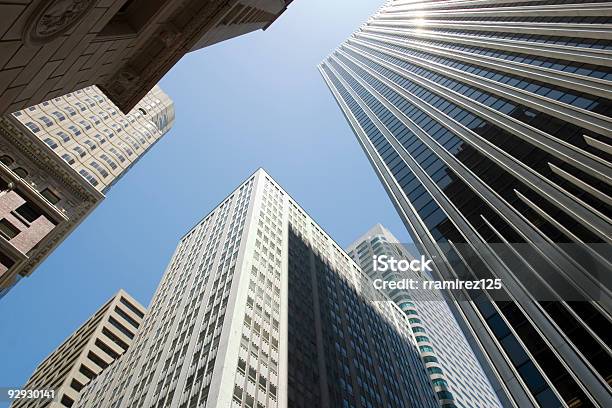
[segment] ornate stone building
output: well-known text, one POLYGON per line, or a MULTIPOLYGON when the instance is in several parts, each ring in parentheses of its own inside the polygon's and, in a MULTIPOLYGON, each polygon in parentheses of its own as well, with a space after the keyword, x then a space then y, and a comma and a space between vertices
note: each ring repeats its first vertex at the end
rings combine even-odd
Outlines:
POLYGON ((97 205, 111 186, 170 129, 174 121, 174 107, 169 97, 156 85, 126 116, 94 85, 42 103, 0 118, 0 298, 23 277, 28 275, 97 205))
POLYGON ((35 0, 15 2, 0 1, 0 105, 0 114, 15 111, 91 85, 97 85, 125 113, 129 112, 177 61, 187 52, 258 29, 265 29, 283 12, 291 0, 193 0, 181 1, 159 0, 35 0))

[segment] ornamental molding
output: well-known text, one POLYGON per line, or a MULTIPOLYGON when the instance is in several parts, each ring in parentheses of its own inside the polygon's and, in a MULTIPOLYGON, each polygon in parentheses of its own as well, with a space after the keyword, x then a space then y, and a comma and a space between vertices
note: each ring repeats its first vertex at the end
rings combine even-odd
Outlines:
MULTIPOLYGON (((191 47, 207 32, 212 29, 225 12, 233 6, 234 2, 227 0, 207 0, 207 7, 201 7, 198 13, 193 15, 189 22, 184 26, 179 28, 169 22, 162 23, 155 32, 121 69, 104 83, 98 85, 111 100, 125 112, 130 111, 177 61, 190 51, 191 47), (154 43, 160 44, 163 48, 155 57, 155 62, 150 62, 151 56, 146 51, 154 43), (131 72, 138 76, 138 80, 128 84, 124 80, 124 71, 131 72), (145 68, 136 74, 131 67, 143 65, 135 62, 146 59, 148 63, 144 64, 145 68)), ((187 5, 176 9, 174 14, 181 12, 185 7, 189 7, 189 2, 187 5)), ((172 15, 166 20, 171 21, 172 15)))
POLYGON ((25 155, 33 162, 50 175, 79 199, 86 202, 96 203, 105 197, 104 195, 93 188, 89 188, 89 184, 86 180, 70 171, 70 173, 62 164, 57 162, 61 159, 53 153, 47 151, 39 146, 32 139, 36 137, 31 134, 26 134, 5 117, 0 117, 0 136, 11 143, 15 147, 25 155))

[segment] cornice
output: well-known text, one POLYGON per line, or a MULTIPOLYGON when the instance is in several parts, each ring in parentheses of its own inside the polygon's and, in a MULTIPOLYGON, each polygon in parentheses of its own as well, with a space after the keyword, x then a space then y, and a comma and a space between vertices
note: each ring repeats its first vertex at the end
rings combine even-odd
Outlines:
POLYGON ((34 136, 23 131, 12 120, 5 117, 0 117, 0 136, 8 141, 48 174, 54 177, 61 185, 65 187, 78 198, 84 201, 94 203, 99 201, 104 198, 104 195, 98 191, 66 164, 57 155, 38 145, 38 139, 34 136))
MULTIPOLYGON (((236 2, 225 0, 210 1, 195 14, 187 24, 179 28, 172 24, 173 16, 169 17, 165 23, 160 24, 158 29, 136 54, 107 81, 103 84, 98 85, 111 100, 125 112, 131 110, 142 98, 177 61, 184 56, 201 37, 204 32, 213 28, 217 16, 233 6, 236 2), (146 51, 152 43, 157 43, 164 48, 155 57, 156 64, 150 62, 151 56, 146 51), (133 66, 142 65, 146 67, 139 72, 133 66), (145 58, 149 63, 145 64, 135 63, 145 58)), ((177 9, 174 14, 178 14, 181 10, 177 9)))

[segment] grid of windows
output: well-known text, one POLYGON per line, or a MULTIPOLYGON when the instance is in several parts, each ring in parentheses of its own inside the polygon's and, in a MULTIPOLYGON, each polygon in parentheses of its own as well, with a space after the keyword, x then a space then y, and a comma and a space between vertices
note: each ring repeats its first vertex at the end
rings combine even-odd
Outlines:
POLYGON ((180 408, 225 407, 273 408, 283 406, 308 407, 319 406, 324 397, 334 406, 437 407, 437 401, 403 313, 391 302, 370 302, 376 296, 366 275, 263 170, 259 170, 182 238, 160 284, 132 346, 122 358, 86 387, 75 407, 117 408, 162 407, 180 408), (325 387, 318 379, 327 378, 325 387))
POLYGON ((64 158, 70 153, 76 153, 72 160, 64 160, 80 174, 94 174, 98 176, 96 182, 85 178, 99 190, 104 192, 145 152, 161 137, 169 130, 173 123, 174 111, 172 102, 159 87, 154 87, 129 114, 125 115, 119 113, 110 100, 94 85, 46 102, 15 113, 13 117, 25 126, 59 155, 64 158), (138 108, 146 106, 146 117, 138 108))

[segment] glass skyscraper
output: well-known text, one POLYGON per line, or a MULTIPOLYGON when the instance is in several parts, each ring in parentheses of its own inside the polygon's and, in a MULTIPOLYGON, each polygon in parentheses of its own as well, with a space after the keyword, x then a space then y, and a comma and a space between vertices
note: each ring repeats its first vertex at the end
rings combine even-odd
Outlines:
MULTIPOLYGON (((418 345, 419 351, 442 406, 462 408, 496 408, 501 406, 494 390, 450 310, 440 290, 414 290, 407 288, 385 290, 386 294, 395 302, 406 315, 418 345)), ((414 249, 399 242, 392 233, 383 226, 379 224, 372 228, 347 248, 347 253, 360 265, 362 270, 372 279, 395 280, 406 278, 421 280, 431 278, 426 271, 412 271, 400 272, 389 270, 383 272, 374 268, 373 257, 387 256, 387 259, 412 260, 416 258, 414 249)))
POLYGON ((454 314, 465 323, 467 337, 486 357, 504 389, 501 403, 522 407, 606 407, 611 405, 612 362, 611 353, 611 265, 612 217, 611 204, 612 68, 611 1, 415 1, 395 0, 386 2, 378 12, 320 65, 321 74, 355 133, 358 140, 420 250, 437 261, 434 273, 437 278, 501 278, 505 287, 492 298, 490 293, 472 292, 472 301, 451 302, 454 314))
POLYGON ((394 303, 377 291, 359 267, 264 170, 259 169, 181 239, 131 347, 120 359, 89 384, 75 408, 129 408, 152 407, 176 408, 231 407, 265 408, 278 407, 311 408, 404 407, 437 408, 438 404, 406 317, 394 303))

